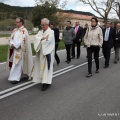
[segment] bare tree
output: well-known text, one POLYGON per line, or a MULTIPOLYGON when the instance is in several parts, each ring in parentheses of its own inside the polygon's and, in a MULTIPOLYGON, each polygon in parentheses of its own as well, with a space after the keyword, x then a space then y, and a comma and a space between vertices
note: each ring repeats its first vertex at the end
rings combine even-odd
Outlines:
POLYGON ((81 2, 85 4, 91 5, 90 6, 91 8, 101 16, 101 17, 104 19, 105 23, 108 18, 108 16, 112 8, 112 3, 113 5, 114 0, 78 0, 81 2))
POLYGON ((114 0, 112 7, 112 8, 116 13, 119 19, 120 19, 120 0, 114 0))
POLYGON ((65 8, 66 4, 67 4, 67 0, 64 0, 61 4, 61 0, 34 0, 37 5, 44 4, 47 2, 57 7, 58 8, 65 8))

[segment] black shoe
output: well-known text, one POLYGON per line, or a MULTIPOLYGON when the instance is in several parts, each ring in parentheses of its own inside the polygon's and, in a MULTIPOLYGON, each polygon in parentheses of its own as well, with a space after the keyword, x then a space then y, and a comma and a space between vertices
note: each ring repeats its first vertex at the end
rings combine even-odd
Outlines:
POLYGON ((117 61, 114 61, 115 64, 117 64, 117 61))
POLYGON ((71 61, 67 61, 68 65, 70 62, 71 61))
POLYGON ((96 69, 95 73, 99 73, 99 69, 96 69))
POLYGON ((74 59, 75 57, 76 56, 72 56, 71 59, 74 59))
POLYGON ((42 91, 43 91, 47 90, 50 86, 50 84, 43 84, 41 90, 42 91))
POLYGON ((91 72, 90 74, 89 72, 87 76, 86 75, 87 78, 92 76, 91 72))
POLYGON ((11 81, 12 84, 16 84, 20 82, 18 81, 11 81))
POLYGON ((60 63, 60 61, 58 61, 57 64, 58 66, 60 63))
POLYGON ((102 68, 108 68, 108 65, 106 65, 102 68))
POLYGON ((29 78, 29 76, 26 76, 21 79, 23 80, 28 80, 29 78))

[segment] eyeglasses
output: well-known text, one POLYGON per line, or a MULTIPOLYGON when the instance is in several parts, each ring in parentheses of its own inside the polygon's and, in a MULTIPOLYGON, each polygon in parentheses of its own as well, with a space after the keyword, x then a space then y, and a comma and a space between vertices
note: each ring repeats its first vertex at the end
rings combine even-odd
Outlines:
POLYGON ((15 23, 22 23, 17 21, 16 21, 15 23))
POLYGON ((43 27, 47 24, 42 24, 39 26, 43 27))

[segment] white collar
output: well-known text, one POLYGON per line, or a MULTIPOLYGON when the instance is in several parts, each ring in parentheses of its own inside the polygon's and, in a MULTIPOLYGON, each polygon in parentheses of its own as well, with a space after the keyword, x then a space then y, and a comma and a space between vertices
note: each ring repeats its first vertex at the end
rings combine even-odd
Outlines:
POLYGON ((110 30, 110 26, 109 28, 105 28, 108 30, 110 30))

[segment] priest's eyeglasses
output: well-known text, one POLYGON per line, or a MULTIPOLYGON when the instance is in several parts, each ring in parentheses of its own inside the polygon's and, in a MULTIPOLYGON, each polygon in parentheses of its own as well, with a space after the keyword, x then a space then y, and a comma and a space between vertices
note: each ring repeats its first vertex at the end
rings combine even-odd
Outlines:
POLYGON ((42 24, 39 26, 43 27, 47 24, 42 24))
POLYGON ((20 22, 17 21, 14 23, 22 23, 19 21, 20 22))

